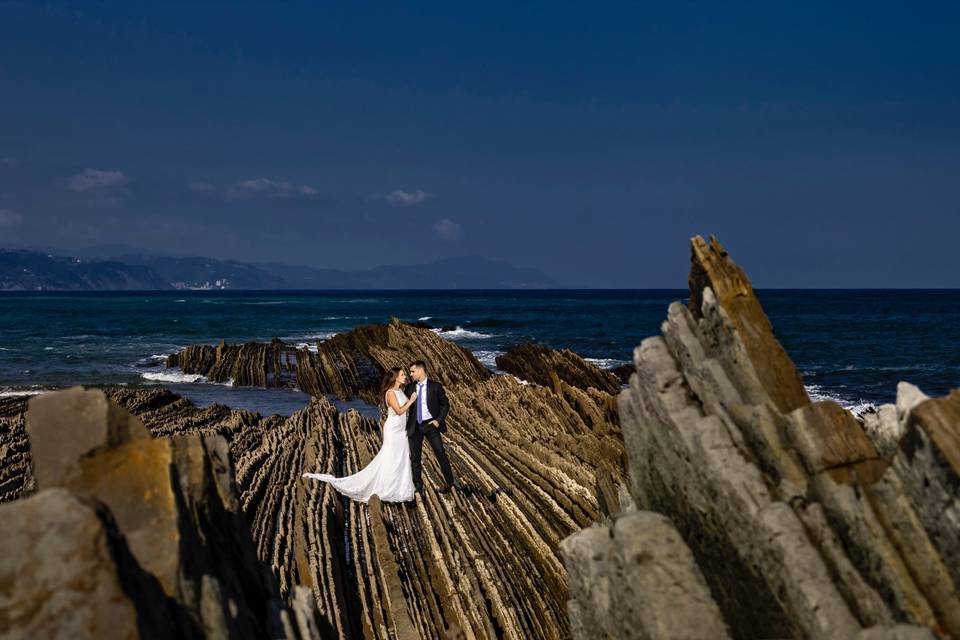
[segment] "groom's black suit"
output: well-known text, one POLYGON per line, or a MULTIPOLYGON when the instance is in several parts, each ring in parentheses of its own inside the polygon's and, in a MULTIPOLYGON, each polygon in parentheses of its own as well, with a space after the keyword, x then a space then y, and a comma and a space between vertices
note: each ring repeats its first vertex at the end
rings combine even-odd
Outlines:
MULTIPOLYGON (((434 452, 448 487, 455 483, 451 466, 445 451, 441 434, 446 431, 446 418, 449 412, 449 404, 442 384, 428 378, 426 386, 427 408, 432 418, 426 419, 423 423, 418 422, 418 404, 422 398, 418 397, 413 406, 408 409, 406 432, 409 440, 413 483, 418 490, 422 489, 422 453, 423 439, 426 438, 434 452), (439 423, 439 428, 430 423, 435 420, 439 423)), ((406 386, 404 393, 409 397, 417 390, 417 383, 411 383, 406 386)))

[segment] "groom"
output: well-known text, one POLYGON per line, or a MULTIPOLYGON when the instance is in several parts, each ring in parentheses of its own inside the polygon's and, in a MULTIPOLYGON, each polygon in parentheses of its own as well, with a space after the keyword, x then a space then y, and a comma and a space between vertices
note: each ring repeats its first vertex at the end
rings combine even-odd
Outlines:
POLYGON ((414 381, 406 386, 405 392, 408 397, 414 392, 418 393, 415 407, 408 410, 406 431, 409 442, 413 482, 417 493, 422 492, 422 466, 421 457, 424 437, 428 441, 440 465, 446 485, 438 491, 445 494, 452 486, 460 489, 461 485, 454 477, 452 469, 444 448, 441 434, 446 431, 445 419, 450 409, 444 388, 439 382, 428 379, 424 361, 418 360, 409 364, 409 376, 414 381))

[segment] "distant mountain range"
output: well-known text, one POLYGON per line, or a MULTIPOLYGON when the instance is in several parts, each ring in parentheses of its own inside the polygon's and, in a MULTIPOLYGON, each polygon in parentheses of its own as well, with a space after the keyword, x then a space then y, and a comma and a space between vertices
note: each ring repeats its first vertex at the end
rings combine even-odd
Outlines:
POLYGON ((420 265, 384 266, 363 270, 324 269, 275 263, 257 264, 198 257, 170 257, 133 253, 108 258, 70 257, 42 251, 19 249, 0 249, 0 290, 87 290, 326 289, 533 289, 560 287, 556 281, 535 269, 516 267, 507 263, 476 256, 446 259, 420 265))

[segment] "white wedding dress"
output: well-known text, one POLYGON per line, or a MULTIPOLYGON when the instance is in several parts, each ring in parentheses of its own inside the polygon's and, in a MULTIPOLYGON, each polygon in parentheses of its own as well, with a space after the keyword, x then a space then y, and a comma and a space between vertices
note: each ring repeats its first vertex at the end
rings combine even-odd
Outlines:
MULTIPOLYGON (((388 415, 382 426, 383 439, 381 448, 368 465, 353 475, 338 478, 328 474, 304 473, 302 477, 319 480, 328 483, 341 493, 355 500, 366 503, 372 495, 378 495, 382 502, 400 502, 412 500, 414 496, 414 488, 409 451, 409 444, 406 432, 407 414, 397 414, 388 404, 388 415)), ((408 400, 402 390, 396 390, 395 394, 398 403, 402 406, 408 400)))

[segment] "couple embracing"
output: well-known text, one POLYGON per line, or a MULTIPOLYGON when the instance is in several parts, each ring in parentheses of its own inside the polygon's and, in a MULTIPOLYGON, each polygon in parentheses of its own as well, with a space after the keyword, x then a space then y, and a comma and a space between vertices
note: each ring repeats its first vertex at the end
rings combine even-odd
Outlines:
POLYGON ((399 367, 387 370, 381 385, 381 396, 387 407, 387 417, 382 426, 383 440, 381 448, 368 465, 353 475, 338 478, 328 474, 304 473, 303 477, 327 482, 343 495, 365 503, 373 495, 378 495, 383 502, 404 502, 413 500, 416 492, 422 492, 422 452, 424 438, 430 444, 441 468, 446 485, 438 491, 447 492, 452 487, 462 488, 455 478, 443 444, 442 435, 446 430, 446 417, 449 411, 449 404, 442 384, 428 378, 425 363, 419 360, 409 364, 409 380, 406 372, 399 367))

